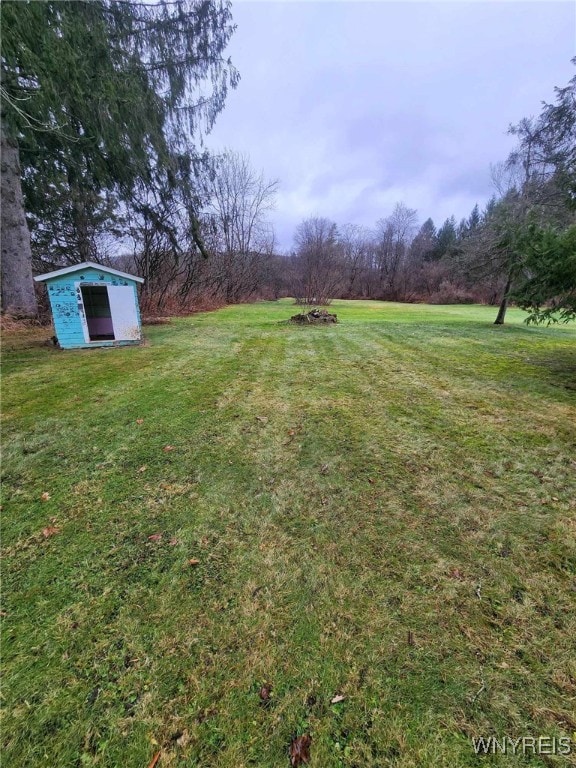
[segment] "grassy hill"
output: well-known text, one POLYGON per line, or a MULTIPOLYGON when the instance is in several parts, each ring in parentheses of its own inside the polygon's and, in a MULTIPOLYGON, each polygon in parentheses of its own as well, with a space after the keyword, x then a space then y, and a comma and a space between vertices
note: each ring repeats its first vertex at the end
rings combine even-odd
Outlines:
POLYGON ((576 327, 527 328, 513 309, 506 327, 493 327, 494 309, 472 306, 437 307, 336 301, 337 326, 294 327, 282 322, 297 310, 286 301, 234 307, 146 329, 147 343, 138 348, 61 352, 40 343, 46 332, 5 335, 3 355, 3 766, 146 768, 159 751, 158 768, 193 766, 228 768, 289 766, 288 748, 293 736, 311 733, 311 767, 576 766, 576 735, 570 756, 475 756, 471 737, 571 736, 576 729, 576 327))

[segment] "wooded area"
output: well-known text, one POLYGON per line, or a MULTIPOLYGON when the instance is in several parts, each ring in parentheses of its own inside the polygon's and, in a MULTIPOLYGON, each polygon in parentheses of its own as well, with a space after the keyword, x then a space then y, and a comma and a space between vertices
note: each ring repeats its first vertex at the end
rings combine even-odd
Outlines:
POLYGON ((482 211, 477 205, 460 223, 452 216, 439 226, 401 201, 369 229, 316 216, 307 218, 297 227, 292 251, 279 254, 269 217, 279 184, 253 169, 248 158, 231 149, 213 156, 202 147, 202 138, 223 108, 228 91, 239 83, 239 74, 224 53, 234 27, 228 2, 185 0, 152 4, 115 0, 22 3, 2 2, 2 310, 13 315, 34 316, 38 310, 31 274, 92 260, 144 276, 142 303, 146 314, 182 313, 224 304, 291 295, 306 304, 327 304, 332 298, 361 298, 430 303, 486 303, 500 306, 496 322, 503 322, 509 300, 527 309, 533 321, 566 320, 576 316, 576 76, 535 117, 509 128, 518 141, 514 153, 493 169, 495 195, 482 211))

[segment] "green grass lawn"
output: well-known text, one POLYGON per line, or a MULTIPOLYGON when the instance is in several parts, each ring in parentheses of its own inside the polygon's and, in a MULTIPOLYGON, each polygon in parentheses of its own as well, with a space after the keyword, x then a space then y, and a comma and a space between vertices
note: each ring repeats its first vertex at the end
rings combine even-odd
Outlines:
POLYGON ((159 751, 158 767, 288 767, 290 739, 308 732, 312 737, 310 766, 318 768, 517 766, 576 766, 576 419, 576 327, 532 328, 522 324, 523 312, 511 310, 505 327, 493 326, 494 308, 413 306, 372 302, 335 302, 337 326, 295 327, 281 322, 297 311, 288 300, 229 308, 147 328, 142 347, 62 352, 40 343, 50 332, 36 330, 3 339, 3 767, 146 768, 159 751), (572 756, 475 755, 470 737, 573 736, 572 756), (258 692, 271 685, 268 703, 258 692))

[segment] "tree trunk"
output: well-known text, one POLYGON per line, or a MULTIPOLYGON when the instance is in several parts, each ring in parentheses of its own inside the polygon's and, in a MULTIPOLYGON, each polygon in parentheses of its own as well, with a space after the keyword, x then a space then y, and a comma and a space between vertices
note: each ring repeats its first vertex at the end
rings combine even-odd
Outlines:
POLYGON ((37 304, 32 273, 32 258, 29 232, 25 216, 20 173, 18 145, 6 137, 3 126, 1 132, 1 204, 2 208, 1 223, 1 307, 4 312, 19 316, 35 316, 37 312, 37 304))
POLYGON ((508 277, 499 309, 496 320, 495 320, 494 324, 499 325, 504 324, 508 303, 512 281, 512 274, 510 273, 508 277))

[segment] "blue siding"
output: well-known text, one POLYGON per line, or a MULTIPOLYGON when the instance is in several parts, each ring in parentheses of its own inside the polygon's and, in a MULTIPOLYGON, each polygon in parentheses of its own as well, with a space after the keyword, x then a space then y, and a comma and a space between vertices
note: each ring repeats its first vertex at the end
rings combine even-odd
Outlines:
POLYGON ((75 284, 79 282, 98 283, 119 286, 132 286, 137 309, 138 323, 141 329, 141 317, 138 303, 137 282, 129 279, 120 277, 92 268, 88 268, 46 280, 46 285, 53 315, 55 334, 61 347, 67 349, 136 344, 140 341, 103 341, 85 342, 81 316, 82 306, 78 297, 75 284))

